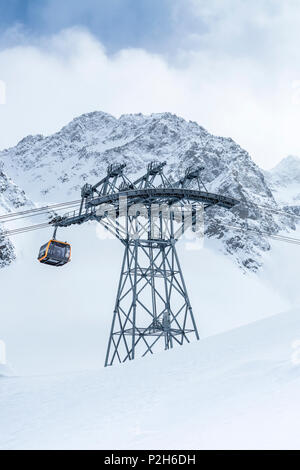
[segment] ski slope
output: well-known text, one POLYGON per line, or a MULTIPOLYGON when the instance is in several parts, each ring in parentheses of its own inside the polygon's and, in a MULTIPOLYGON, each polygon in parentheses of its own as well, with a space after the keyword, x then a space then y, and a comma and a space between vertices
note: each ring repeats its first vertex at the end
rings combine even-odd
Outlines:
POLYGON ((179 349, 165 352, 120 366, 92 371, 44 376, 0 378, 0 449, 214 449, 247 449, 300 448, 299 426, 300 418, 299 394, 300 384, 300 310, 296 309, 230 331, 210 337, 179 349))

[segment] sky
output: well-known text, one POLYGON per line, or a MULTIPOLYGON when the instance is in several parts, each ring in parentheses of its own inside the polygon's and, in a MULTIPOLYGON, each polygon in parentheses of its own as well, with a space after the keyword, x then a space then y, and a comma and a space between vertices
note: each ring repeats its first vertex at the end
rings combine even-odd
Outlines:
POLYGON ((271 168, 284 157, 291 154, 300 156, 300 142, 298 136, 298 124, 300 120, 300 73, 299 46, 300 2, 296 0, 200 0, 84 0, 0 0, 0 149, 14 145, 26 135, 40 133, 46 135, 55 132, 76 116, 89 111, 100 110, 118 116, 129 113, 172 112, 198 123, 214 134, 231 137, 249 152, 253 159, 263 168, 271 168))

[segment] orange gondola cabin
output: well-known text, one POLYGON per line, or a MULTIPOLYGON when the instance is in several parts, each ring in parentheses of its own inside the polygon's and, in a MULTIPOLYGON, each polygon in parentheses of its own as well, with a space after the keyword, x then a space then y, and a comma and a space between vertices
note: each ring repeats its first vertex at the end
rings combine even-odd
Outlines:
POLYGON ((71 248, 70 244, 53 239, 46 243, 45 245, 41 246, 38 257, 38 261, 41 263, 46 264, 53 266, 59 267, 64 265, 68 263, 71 259, 71 248))

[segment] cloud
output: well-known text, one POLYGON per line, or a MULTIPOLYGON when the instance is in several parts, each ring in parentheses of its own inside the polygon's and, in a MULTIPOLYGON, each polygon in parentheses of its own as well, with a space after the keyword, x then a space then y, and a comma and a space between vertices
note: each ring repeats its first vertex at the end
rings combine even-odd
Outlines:
POLYGON ((35 35, 48 34, 53 34, 76 25, 87 29, 102 41, 110 54, 122 48, 129 47, 142 47, 154 51, 162 48, 162 44, 166 42, 172 33, 173 24, 172 19, 172 12, 175 4, 182 0, 145 0, 141 1, 131 0, 80 0, 29 0, 0 0, 0 31, 21 24, 25 29, 35 35))
POLYGON ((74 117, 86 112, 100 110, 116 115, 140 112, 147 113, 169 111, 198 122, 210 131, 219 135, 230 136, 247 149, 260 165, 270 167, 288 153, 300 154, 300 146, 297 129, 300 115, 298 85, 300 77, 295 66, 281 70, 279 64, 270 63, 240 54, 213 53, 217 46, 195 47, 179 51, 177 59, 172 64, 161 55, 134 48, 123 49, 109 56, 102 44, 89 32, 80 28, 72 28, 51 36, 17 39, 20 45, 3 47, 0 51, 0 79, 6 83, 6 104, 0 106, 0 149, 12 145, 26 135, 38 133, 47 134, 57 131, 74 117))

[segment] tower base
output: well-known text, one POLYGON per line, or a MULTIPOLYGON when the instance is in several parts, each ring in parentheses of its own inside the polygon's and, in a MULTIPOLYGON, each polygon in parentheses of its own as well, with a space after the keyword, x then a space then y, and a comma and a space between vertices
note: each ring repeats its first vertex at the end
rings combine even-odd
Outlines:
POLYGON ((167 349, 190 342, 193 337, 199 339, 198 333, 175 246, 175 240, 123 240, 125 247, 113 318, 105 362, 105 366, 112 365, 116 362, 122 363, 137 357, 143 357, 148 354, 153 354, 154 350, 167 349))

